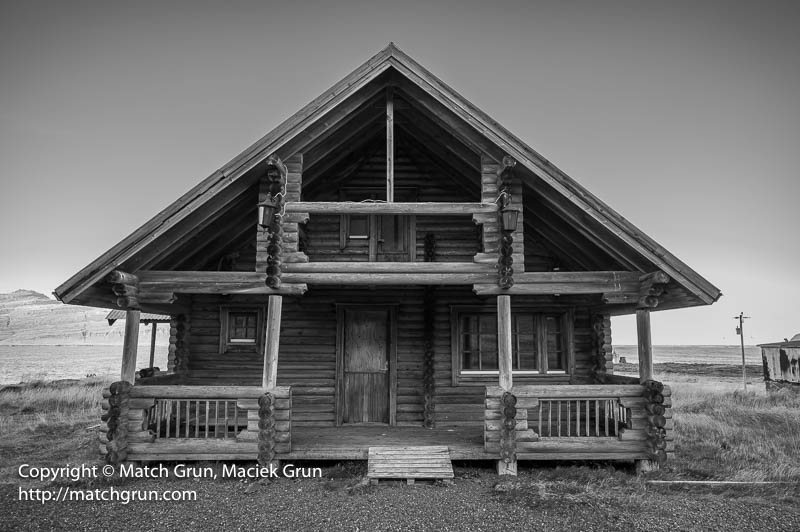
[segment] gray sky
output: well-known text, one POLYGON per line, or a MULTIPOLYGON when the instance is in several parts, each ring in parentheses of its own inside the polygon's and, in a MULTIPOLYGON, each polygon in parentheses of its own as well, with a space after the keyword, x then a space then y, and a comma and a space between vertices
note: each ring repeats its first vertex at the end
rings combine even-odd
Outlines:
MULTIPOLYGON (((243 2, 0 1, 0 222, 0 293, 23 287, 49 293, 58 285, 391 41, 465 96, 723 290, 724 298, 712 307, 661 312, 653 316, 653 337, 656 344, 737 344, 732 317, 741 310, 753 317, 747 324, 747 344, 781 339, 800 331, 800 238, 800 160, 800 4, 792 1, 466 2, 243 2)), ((632 320, 615 318, 614 343, 636 343, 632 320)))

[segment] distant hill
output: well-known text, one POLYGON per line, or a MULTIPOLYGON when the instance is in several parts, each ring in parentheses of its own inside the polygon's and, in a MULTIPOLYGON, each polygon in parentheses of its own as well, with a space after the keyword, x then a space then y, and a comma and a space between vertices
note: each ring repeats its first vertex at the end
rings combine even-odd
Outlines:
MULTIPOLYGON (((0 294, 0 345, 71 345, 75 344, 98 345, 121 345, 124 337, 124 320, 119 321, 110 327, 105 319, 108 310, 64 304, 45 295, 31 290, 17 290, 10 293, 0 294)), ((158 344, 168 343, 168 327, 161 324, 158 328, 158 344)), ((150 344, 150 326, 140 328, 140 343, 150 344)))

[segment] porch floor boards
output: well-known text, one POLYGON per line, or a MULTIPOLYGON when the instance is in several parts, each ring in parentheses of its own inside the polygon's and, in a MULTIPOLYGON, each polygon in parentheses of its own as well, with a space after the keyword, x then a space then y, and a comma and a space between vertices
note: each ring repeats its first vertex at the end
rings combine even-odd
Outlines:
POLYGON ((451 460, 489 460, 496 459, 495 455, 484 452, 483 427, 460 427, 427 429, 420 427, 394 427, 383 425, 360 425, 356 426, 324 427, 314 427, 292 426, 292 449, 290 453, 280 455, 279 459, 342 460, 368 460, 369 448, 378 446, 397 447, 446 446, 449 450, 451 460))

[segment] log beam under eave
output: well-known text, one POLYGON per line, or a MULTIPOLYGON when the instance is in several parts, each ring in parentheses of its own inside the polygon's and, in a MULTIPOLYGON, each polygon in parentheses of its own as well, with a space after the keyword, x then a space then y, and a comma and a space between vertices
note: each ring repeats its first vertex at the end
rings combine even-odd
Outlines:
POLYGON ((612 294, 624 297, 637 298, 639 293, 639 285, 638 278, 640 274, 635 272, 524 272, 514 275, 514 285, 508 289, 501 288, 494 284, 474 284, 473 291, 478 295, 496 295, 500 294, 519 295, 547 295, 594 294, 612 294))
POLYGON ((163 303, 168 303, 170 294, 252 294, 275 295, 302 295, 307 289, 306 285, 300 284, 284 283, 279 289, 271 289, 265 285, 265 274, 256 272, 224 272, 202 271, 160 271, 151 270, 138 272, 140 283, 140 296, 144 302, 163 303))
POLYGON ((285 207, 286 213, 331 214, 344 214, 413 215, 422 214, 444 216, 451 215, 466 215, 479 213, 488 214, 493 214, 497 212, 497 206, 493 203, 463 203, 429 202, 376 203, 364 202, 288 202, 285 207))

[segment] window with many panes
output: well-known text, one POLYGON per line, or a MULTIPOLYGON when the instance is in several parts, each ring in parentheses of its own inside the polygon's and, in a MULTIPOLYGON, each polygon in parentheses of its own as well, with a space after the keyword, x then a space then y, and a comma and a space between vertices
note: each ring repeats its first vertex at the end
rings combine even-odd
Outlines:
MULTIPOLYGON (((568 325, 567 312, 542 313, 521 311, 512 313, 512 369, 515 373, 528 374, 564 374, 568 369, 568 351, 567 347, 568 325)), ((497 318, 495 312, 464 310, 456 310, 454 314, 454 368, 462 375, 489 373, 498 373, 497 327, 497 318)))
POLYGON ((249 351, 257 348, 260 341, 263 318, 263 312, 261 307, 230 307, 222 306, 220 310, 220 352, 243 350, 249 351))
POLYGON ((257 320, 258 316, 256 311, 243 312, 229 312, 228 342, 233 343, 255 343, 257 338, 257 320))

